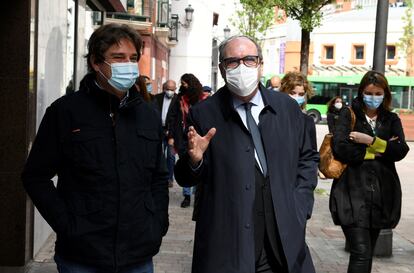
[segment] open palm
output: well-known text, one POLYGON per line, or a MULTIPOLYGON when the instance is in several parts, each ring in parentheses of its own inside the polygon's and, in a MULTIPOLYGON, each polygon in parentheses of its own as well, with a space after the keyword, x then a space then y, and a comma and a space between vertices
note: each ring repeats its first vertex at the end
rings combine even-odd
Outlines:
POLYGON ((189 129, 187 136, 188 136, 188 153, 190 157, 191 163, 193 166, 198 165, 201 160, 202 160, 204 152, 205 152, 209 145, 210 141, 214 136, 216 132, 216 128, 211 128, 207 133, 205 136, 200 136, 196 131, 193 126, 190 126, 189 129))

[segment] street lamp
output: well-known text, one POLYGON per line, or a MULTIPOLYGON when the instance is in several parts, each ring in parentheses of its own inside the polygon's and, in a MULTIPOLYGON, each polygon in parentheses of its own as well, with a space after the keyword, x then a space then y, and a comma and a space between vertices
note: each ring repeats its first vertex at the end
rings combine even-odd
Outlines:
POLYGON ((227 24, 226 26, 223 30, 224 34, 224 38, 227 39, 231 36, 230 35, 231 30, 228 26, 227 24))
POLYGON ((184 27, 185 28, 189 28, 193 19, 193 16, 194 10, 189 3, 188 8, 185 8, 185 23, 180 23, 178 14, 171 14, 170 21, 168 25, 170 29, 170 34, 169 39, 172 40, 178 41, 178 26, 180 25, 184 27))
POLYGON ((185 21, 186 22, 182 23, 178 20, 178 14, 172 14, 172 16, 171 17, 175 19, 173 20, 177 20, 177 23, 185 28, 189 28, 191 25, 192 19, 193 21, 193 16, 194 10, 191 6, 191 4, 190 3, 186 9, 185 7, 185 21))
POLYGON ((192 18, 194 10, 191 6, 191 5, 190 3, 186 9, 185 7, 186 19, 186 24, 188 24, 188 27, 192 21, 192 18))

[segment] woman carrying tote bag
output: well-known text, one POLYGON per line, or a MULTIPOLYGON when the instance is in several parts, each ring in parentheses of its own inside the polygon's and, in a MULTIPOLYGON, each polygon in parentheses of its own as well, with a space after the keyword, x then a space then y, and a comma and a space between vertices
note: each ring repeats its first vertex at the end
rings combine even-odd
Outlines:
POLYGON ((401 208, 401 187, 394 163, 404 158, 409 150, 405 140, 402 126, 399 117, 390 111, 391 103, 391 92, 387 81, 383 74, 373 71, 369 71, 363 76, 358 89, 358 94, 352 103, 352 109, 356 117, 355 128, 351 131, 351 118, 349 108, 344 108, 340 113, 333 138, 333 150, 335 158, 347 164, 347 167, 340 177, 333 181, 330 198, 330 210, 335 224, 340 225, 350 246, 350 255, 348 273, 371 273, 373 252, 377 238, 381 229, 395 228, 400 218, 401 208))

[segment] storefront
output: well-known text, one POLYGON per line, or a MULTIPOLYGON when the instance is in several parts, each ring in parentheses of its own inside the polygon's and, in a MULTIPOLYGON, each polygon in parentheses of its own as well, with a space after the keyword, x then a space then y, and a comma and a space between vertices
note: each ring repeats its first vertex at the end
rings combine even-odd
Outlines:
POLYGON ((34 208, 24 190, 20 179, 21 171, 35 136, 36 130, 47 106, 56 99, 78 86, 80 80, 86 72, 86 63, 85 59, 87 40, 94 28, 93 11, 126 12, 126 0, 57 0, 53 1, 43 0, 22 0, 18 1, 3 1, 2 6, 2 21, 0 25, 1 41, 0 57, 3 64, 0 68, 0 121, 1 125, 0 138, 1 145, 0 168, 0 198, 2 205, 0 209, 0 272, 24 272, 24 267, 36 254, 51 233, 51 229, 34 208))

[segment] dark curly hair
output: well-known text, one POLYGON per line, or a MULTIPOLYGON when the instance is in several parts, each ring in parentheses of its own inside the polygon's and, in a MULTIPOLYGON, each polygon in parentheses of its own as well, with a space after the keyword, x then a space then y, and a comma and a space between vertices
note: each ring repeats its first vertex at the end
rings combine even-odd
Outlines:
POLYGON ((197 77, 190 73, 187 73, 182 75, 180 80, 188 84, 188 87, 184 94, 180 94, 183 96, 184 95, 188 96, 190 104, 193 105, 198 102, 200 97, 203 92, 202 84, 200 82, 197 77))

